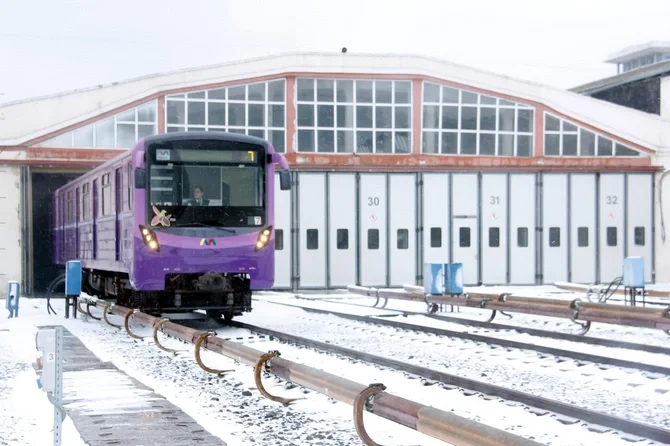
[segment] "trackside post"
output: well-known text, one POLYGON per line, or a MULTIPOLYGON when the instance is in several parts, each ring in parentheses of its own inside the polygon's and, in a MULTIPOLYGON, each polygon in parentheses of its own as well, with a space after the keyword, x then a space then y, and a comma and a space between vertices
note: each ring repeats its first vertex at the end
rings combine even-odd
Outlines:
POLYGON ((63 328, 59 326, 54 328, 40 329, 36 336, 36 346, 41 355, 37 357, 37 368, 39 377, 37 381, 38 388, 46 392, 48 399, 54 406, 53 446, 60 446, 62 443, 62 422, 65 417, 65 411, 62 406, 63 374, 63 328))
POLYGON ((6 302, 6 307, 9 312, 9 318, 18 317, 19 309, 20 290, 20 286, 19 282, 15 281, 9 281, 6 302))

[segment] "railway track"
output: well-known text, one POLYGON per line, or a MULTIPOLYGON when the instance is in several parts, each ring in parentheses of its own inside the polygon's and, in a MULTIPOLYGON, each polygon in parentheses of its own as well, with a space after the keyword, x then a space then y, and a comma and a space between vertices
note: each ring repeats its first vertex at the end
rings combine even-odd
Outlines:
MULTIPOLYGON (((346 319, 405 330, 461 339, 495 345, 508 348, 527 350, 532 350, 545 354, 570 358, 577 361, 585 361, 596 364, 635 369, 650 373, 670 376, 670 366, 633 361, 610 356, 606 356, 525 342, 517 341, 494 336, 489 336, 478 334, 420 325, 392 320, 387 315, 374 317, 358 315, 330 310, 291 304, 283 302, 278 302, 271 300, 263 300, 269 303, 301 309, 307 312, 322 314, 329 314, 346 319)), ((655 353, 653 358, 660 363, 665 362, 670 364, 670 349, 661 350, 668 357, 663 357, 661 353, 655 353)))
MULTIPOLYGON (((488 385, 474 380, 480 378, 504 390, 496 390, 501 396, 511 392, 522 392, 521 401, 532 401, 543 410, 558 411, 556 404, 546 402, 550 399, 564 405, 561 414, 597 424, 607 423, 609 428, 620 429, 624 422, 638 423, 650 425, 652 430, 657 429, 655 439, 659 440, 668 434, 667 397, 670 393, 670 382, 667 375, 619 369, 601 364, 589 364, 582 361, 571 361, 566 357, 525 351, 474 341, 417 332, 416 326, 410 327, 411 332, 401 332, 399 328, 384 326, 368 319, 351 321, 317 313, 306 313, 294 307, 281 312, 271 308, 260 309, 258 304, 254 313, 244 316, 245 322, 323 343, 379 356, 388 360, 404 361, 414 366, 433 370, 435 377, 450 376, 445 384, 469 386, 488 385), (605 414, 613 418, 588 418, 595 413, 605 414), (267 319, 267 314, 273 314, 273 319, 267 319)), ((664 437, 669 444, 670 437, 664 437)))
MULTIPOLYGON (((605 347, 618 348, 658 354, 670 355, 670 348, 659 345, 638 343, 615 339, 589 336, 545 330, 529 327, 504 324, 473 319, 464 316, 467 314, 476 316, 476 313, 463 313, 463 317, 448 316, 441 314, 434 314, 423 311, 391 308, 384 306, 383 311, 396 312, 400 315, 407 315, 420 316, 440 321, 467 326, 482 328, 493 333, 497 331, 516 332, 533 336, 605 347)), ((341 305, 372 309, 376 308, 371 305, 343 301, 336 298, 314 298, 295 294, 294 297, 298 300, 326 302, 341 305)), ((276 300, 255 297, 254 299, 278 303, 276 300)), ((356 298, 356 300, 367 300, 371 303, 376 300, 372 298, 356 298)))

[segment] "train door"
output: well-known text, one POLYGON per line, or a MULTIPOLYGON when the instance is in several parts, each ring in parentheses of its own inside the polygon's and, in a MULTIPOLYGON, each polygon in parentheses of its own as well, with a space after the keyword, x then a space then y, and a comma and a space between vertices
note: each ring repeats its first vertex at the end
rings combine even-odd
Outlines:
POLYGON ((348 285, 356 284, 357 260, 356 251, 357 253, 358 239, 356 229, 356 179, 355 174, 347 173, 330 173, 327 178, 328 184, 329 257, 328 261, 330 274, 328 287, 344 287, 348 285))
POLYGON ((416 284, 417 277, 416 270, 416 174, 389 174, 389 195, 388 199, 389 213, 390 243, 389 248, 389 286, 397 287, 407 284, 416 284))
POLYGON ((123 185, 122 170, 120 167, 115 170, 115 179, 114 183, 115 193, 114 199, 115 203, 114 207, 115 211, 115 257, 116 261, 119 261, 121 257, 121 229, 122 199, 125 188, 123 185))
POLYGON ((452 262, 463 264, 463 280, 465 285, 477 285, 479 278, 478 251, 479 247, 478 214, 478 174, 462 174, 452 174, 452 231, 453 249, 452 262))
POLYGON ((481 274, 483 285, 507 284, 508 266, 507 258, 508 232, 508 205, 507 174, 482 174, 481 213, 482 230, 481 267, 481 274))
POLYGON ((75 226, 75 254, 74 259, 80 259, 80 226, 79 228, 80 220, 80 189, 81 188, 77 187, 75 193, 75 206, 74 204, 75 212, 74 218, 75 226))
POLYGON ((423 213, 423 263, 450 263, 450 233, 449 212, 450 200, 449 173, 424 173, 423 178, 423 203, 422 207, 423 213))
MULTIPOLYGON (((624 211, 624 174, 601 174, 600 178, 599 193, 599 237, 600 283, 608 283, 622 274, 624 251, 623 235, 624 211)), ((630 197, 634 200, 638 197, 630 197)))
POLYGON ((567 281, 568 265, 566 237, 567 227, 567 220, 566 211, 568 198, 567 194, 568 186, 568 179, 567 174, 544 174, 543 179, 542 206, 542 263, 543 283, 550 284, 557 281, 567 281))
POLYGON ((509 192, 508 196, 510 213, 509 218, 510 229, 509 254, 510 283, 517 285, 530 285, 535 284, 536 266, 536 241, 535 237, 536 217, 536 195, 535 174, 510 174, 509 192))
POLYGON ((387 280, 387 175, 375 173, 360 174, 359 202, 360 206, 359 216, 360 238, 360 285, 365 286, 387 286, 387 280))
POLYGON ((596 279, 596 228, 596 179, 594 174, 570 174, 570 281, 578 283, 593 283, 596 279))
POLYGON ((92 259, 97 259, 98 249, 97 225, 98 207, 99 200, 98 191, 98 179, 94 179, 92 189, 92 196, 93 196, 91 213, 92 217, 92 259))
POLYGON ((325 288, 327 275, 326 267, 326 208, 325 173, 299 173, 299 203, 299 286, 311 288, 325 288))
POLYGON ((292 259, 291 216, 291 190, 280 190, 279 174, 277 173, 274 180, 274 186, 275 202, 274 206, 275 212, 274 228, 275 246, 275 275, 274 288, 291 288, 292 272, 291 263, 292 259))
POLYGON ((652 246, 653 240, 651 236, 653 212, 653 189, 654 179, 653 175, 645 174, 627 174, 626 202, 627 234, 626 240, 627 244, 627 256, 639 256, 644 258, 645 283, 652 283, 652 246))

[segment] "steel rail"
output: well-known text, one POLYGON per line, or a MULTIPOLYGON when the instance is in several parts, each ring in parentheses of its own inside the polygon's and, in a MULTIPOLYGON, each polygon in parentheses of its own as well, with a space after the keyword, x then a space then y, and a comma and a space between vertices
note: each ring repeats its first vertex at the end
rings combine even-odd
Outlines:
MULTIPOLYGON (((396 396, 381 390, 382 384, 364 385, 315 368, 293 362, 279 357, 276 351, 270 356, 265 353, 247 346, 222 339, 216 336, 204 336, 204 332, 168 321, 140 312, 134 312, 133 321, 153 328, 155 333, 157 326, 164 334, 192 344, 200 339, 204 348, 255 368, 264 365, 266 371, 280 378, 307 388, 353 406, 354 422, 357 431, 364 442, 370 446, 362 421, 361 411, 367 411, 386 419, 454 445, 473 446, 541 445, 535 441, 461 417, 449 412, 444 411, 396 396)), ((125 318, 130 309, 96 300, 96 306, 101 305, 105 311, 125 318)), ((115 328, 109 320, 104 321, 115 328)))
POLYGON ((597 322, 657 329, 670 333, 670 306, 663 309, 655 309, 583 302, 579 299, 567 300, 532 297, 510 293, 488 292, 469 292, 463 296, 419 296, 415 286, 407 286, 407 291, 368 288, 356 286, 347 286, 348 291, 355 294, 367 296, 376 295, 381 297, 415 301, 422 300, 436 310, 438 305, 448 305, 461 306, 498 311, 506 311, 570 319, 577 324, 583 325, 582 335, 587 332, 592 322, 597 322))
POLYGON ((664 374, 670 376, 670 368, 656 365, 615 358, 539 345, 488 336, 433 327, 429 327, 391 320, 387 318, 376 318, 339 312, 332 310, 310 308, 298 305, 280 302, 266 301, 270 303, 301 309, 307 312, 322 314, 329 314, 351 320, 419 332, 431 333, 440 336, 446 336, 498 345, 505 347, 527 350, 531 350, 561 357, 567 357, 578 360, 591 362, 597 364, 604 364, 626 368, 631 368, 648 372, 664 374))
MULTIPOLYGON (((642 351, 661 354, 670 355, 670 348, 656 345, 644 344, 597 337, 587 337, 575 334, 558 332, 514 325, 508 325, 467 318, 462 318, 426 312, 404 310, 388 308, 384 308, 385 311, 392 311, 397 312, 402 315, 415 315, 457 324, 497 330, 514 331, 530 335, 593 345, 642 351)), ((350 302, 337 301, 333 299, 317 298, 304 298, 296 293, 295 298, 310 301, 319 301, 343 305, 348 305, 366 308, 371 308, 367 305, 350 302)), ((255 300, 275 303, 279 302, 264 298, 255 300)))
POLYGON ((236 321, 232 321, 232 325, 241 328, 245 328, 251 331, 271 336, 282 341, 356 359, 439 382, 449 386, 455 386, 510 401, 515 401, 534 408, 540 409, 578 419, 588 423, 603 426, 653 440, 665 442, 670 442, 670 431, 663 428, 610 415, 549 399, 471 379, 406 363, 400 361, 363 352, 270 329, 236 321))

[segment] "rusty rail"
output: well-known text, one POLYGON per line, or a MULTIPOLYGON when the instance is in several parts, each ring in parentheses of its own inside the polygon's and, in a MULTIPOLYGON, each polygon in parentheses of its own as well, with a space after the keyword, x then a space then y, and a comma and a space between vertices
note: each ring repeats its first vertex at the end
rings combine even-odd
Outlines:
POLYGON ((578 299, 567 300, 555 299, 548 299, 511 293, 488 292, 484 291, 468 292, 461 296, 441 296, 423 295, 423 288, 411 285, 406 285, 404 290, 389 290, 352 286, 348 287, 349 292, 360 295, 369 296, 385 296, 396 299, 414 301, 425 301, 430 312, 435 312, 438 305, 448 305, 468 307, 486 310, 490 310, 494 312, 489 321, 493 320, 496 311, 504 311, 569 319, 575 323, 582 326, 582 335, 589 331, 591 322, 598 322, 663 330, 670 335, 670 307, 662 308, 633 307, 618 305, 585 302, 578 299))
MULTIPOLYGON (((247 346, 227 341, 211 334, 138 312, 133 312, 133 321, 152 328, 155 334, 158 329, 164 334, 192 344, 199 342, 198 346, 253 367, 258 384, 259 378, 256 370, 263 364, 266 371, 280 378, 305 387, 352 406, 355 428, 365 445, 375 445, 366 432, 363 422, 362 413, 366 411, 422 433, 458 446, 539 445, 540 443, 473 421, 463 417, 384 392, 383 384, 364 385, 326 372, 315 368, 293 362, 280 357, 278 352, 268 353, 253 349, 247 346)), ((131 310, 102 301, 92 301, 80 298, 94 306, 103 307, 105 314, 114 314, 125 319, 131 310)), ((288 404, 289 400, 267 394, 260 384, 259 389, 263 395, 272 400, 288 404)), ((105 318, 105 322, 114 327, 119 327, 105 318)))

